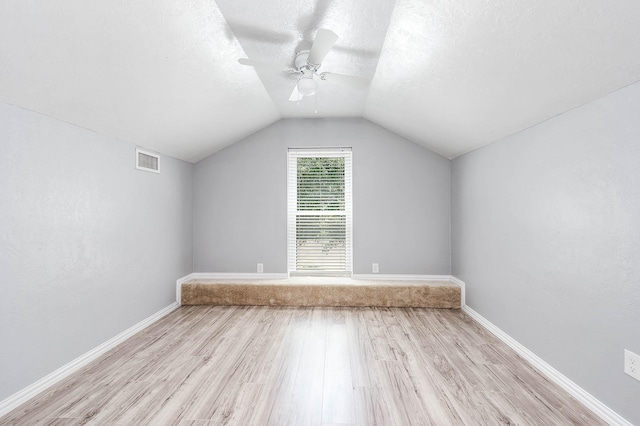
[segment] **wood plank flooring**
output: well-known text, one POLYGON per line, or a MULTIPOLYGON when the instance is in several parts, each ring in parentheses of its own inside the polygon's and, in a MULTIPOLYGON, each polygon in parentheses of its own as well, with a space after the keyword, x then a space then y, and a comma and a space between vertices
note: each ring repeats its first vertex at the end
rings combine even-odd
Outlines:
POLYGON ((505 345, 460 311, 411 308, 303 308, 279 307, 189 306, 180 308, 111 351, 88 366, 0 419, 0 425, 315 425, 600 425, 604 423, 557 386, 549 382, 505 345))

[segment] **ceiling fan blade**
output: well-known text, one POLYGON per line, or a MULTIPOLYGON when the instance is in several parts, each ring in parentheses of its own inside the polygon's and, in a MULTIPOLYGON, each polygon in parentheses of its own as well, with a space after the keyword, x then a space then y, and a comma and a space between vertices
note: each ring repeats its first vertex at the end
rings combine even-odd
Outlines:
POLYGON ((366 87, 370 81, 367 79, 360 77, 341 74, 326 72, 320 74, 321 79, 332 83, 336 83, 350 86, 360 88, 366 87))
POLYGON ((297 102, 298 101, 302 99, 300 98, 304 97, 299 93, 298 88, 297 81, 289 98, 289 101, 297 102))
POLYGON ((267 61, 247 59, 248 58, 241 58, 237 60, 240 64, 254 67, 259 68, 271 69, 279 71, 289 71, 291 68, 278 63, 267 61))
POLYGON ((320 65, 339 37, 333 31, 325 29, 319 29, 317 32, 316 37, 311 48, 308 58, 308 62, 315 65, 320 65))

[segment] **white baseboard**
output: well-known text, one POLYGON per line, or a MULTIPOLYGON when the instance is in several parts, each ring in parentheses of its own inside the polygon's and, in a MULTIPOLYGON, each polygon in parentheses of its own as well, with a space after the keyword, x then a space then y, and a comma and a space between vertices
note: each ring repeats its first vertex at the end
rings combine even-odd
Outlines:
POLYGON ((451 277, 450 275, 428 275, 406 274, 353 274, 352 278, 356 280, 382 280, 405 281, 411 280, 420 281, 449 281, 451 277))
POLYGON ((6 414, 17 407, 85 366, 108 351, 179 307, 177 303, 172 304, 155 313, 107 341, 63 366, 11 396, 0 402, 0 417, 6 414))
POLYGON ((278 279, 285 279, 289 278, 288 273, 194 273, 190 274, 190 279, 253 279, 257 280, 278 279))
POLYGON ((634 426, 614 411, 572 381, 518 342, 495 325, 468 306, 463 305, 463 311, 494 335, 510 347, 517 353, 531 364, 541 373, 553 382, 557 384, 610 425, 629 426, 634 426))

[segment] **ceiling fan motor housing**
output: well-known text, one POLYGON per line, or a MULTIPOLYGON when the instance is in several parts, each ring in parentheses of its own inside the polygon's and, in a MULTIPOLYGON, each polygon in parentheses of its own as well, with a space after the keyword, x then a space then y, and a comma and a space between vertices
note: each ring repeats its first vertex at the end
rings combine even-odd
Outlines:
POLYGON ((294 63, 297 70, 304 73, 306 71, 312 71, 314 74, 320 66, 319 64, 310 64, 308 61, 310 50, 303 50, 296 55, 294 63))

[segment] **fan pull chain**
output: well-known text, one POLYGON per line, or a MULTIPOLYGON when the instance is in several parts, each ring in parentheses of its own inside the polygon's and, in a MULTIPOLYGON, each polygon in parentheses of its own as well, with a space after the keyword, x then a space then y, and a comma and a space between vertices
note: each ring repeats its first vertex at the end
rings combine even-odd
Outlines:
POLYGON ((315 100, 315 109, 314 113, 316 114, 318 113, 317 106, 318 101, 317 100, 317 90, 314 96, 315 100))

